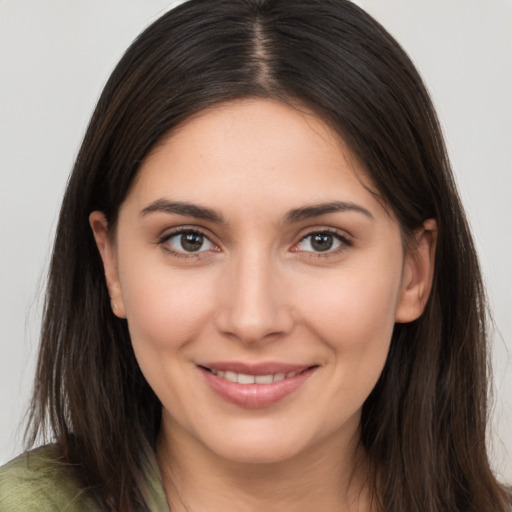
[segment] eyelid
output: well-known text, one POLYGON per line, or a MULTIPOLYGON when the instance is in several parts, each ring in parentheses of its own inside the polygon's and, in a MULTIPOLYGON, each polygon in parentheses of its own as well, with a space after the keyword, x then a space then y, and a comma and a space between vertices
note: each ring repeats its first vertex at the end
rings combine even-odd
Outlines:
POLYGON ((213 237, 203 228, 198 226, 192 225, 182 225, 174 227, 164 229, 161 234, 156 238, 160 241, 168 239, 175 235, 183 233, 192 232, 200 234, 210 239, 213 237))
POLYGON ((299 241, 292 246, 292 252, 301 253, 310 257, 325 257, 337 255, 353 245, 350 235, 345 231, 329 227, 322 227, 314 228, 309 227, 307 232, 300 236, 299 241), (334 249, 330 249, 325 251, 317 251, 301 250, 296 247, 306 239, 317 234, 329 234, 336 238, 341 244, 340 246, 334 249))
POLYGON ((186 258, 198 258, 203 257, 212 250, 211 248, 206 250, 201 250, 193 252, 190 252, 178 250, 167 243, 170 239, 181 234, 188 233, 195 233, 201 235, 211 243, 215 249, 219 249, 219 245, 213 239, 212 235, 205 230, 205 229, 198 226, 190 225, 185 225, 183 226, 175 227, 169 230, 165 230, 157 239, 156 244, 162 247, 167 252, 174 256, 186 258))

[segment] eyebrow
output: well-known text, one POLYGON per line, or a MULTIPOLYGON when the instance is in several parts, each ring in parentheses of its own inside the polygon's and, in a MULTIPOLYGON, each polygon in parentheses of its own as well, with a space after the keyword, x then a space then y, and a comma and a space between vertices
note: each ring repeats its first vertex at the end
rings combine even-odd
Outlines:
POLYGON ((225 224, 227 223, 221 214, 217 213, 215 210, 190 203, 185 202, 171 201, 162 198, 153 202, 142 210, 140 214, 142 217, 154 212, 161 212, 171 214, 175 214, 194 217, 199 219, 211 221, 217 223, 225 224))
POLYGON ((292 224, 307 219, 331 213, 350 211, 361 213, 374 221, 374 217, 369 210, 361 206, 351 202, 339 201, 330 202, 293 209, 287 213, 284 220, 286 224, 292 224))
MULTIPOLYGON (((142 217, 155 212, 160 212, 188 216, 221 224, 228 224, 221 214, 212 209, 187 202, 173 201, 161 198, 153 202, 142 210, 140 214, 142 217)), ((374 218, 370 211, 359 205, 350 202, 340 201, 332 201, 330 202, 306 206, 290 210, 284 217, 284 224, 291 224, 299 222, 306 219, 332 213, 350 211, 360 213, 373 220, 374 218)))

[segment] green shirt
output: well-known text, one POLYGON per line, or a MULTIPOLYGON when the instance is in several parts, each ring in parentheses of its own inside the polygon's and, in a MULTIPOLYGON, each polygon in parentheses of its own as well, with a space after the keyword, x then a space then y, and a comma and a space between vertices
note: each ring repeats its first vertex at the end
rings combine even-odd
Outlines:
MULTIPOLYGON (((57 455, 55 447, 48 446, 20 456, 0 468, 0 512, 94 512, 97 508, 87 493, 79 487, 70 472, 66 470, 65 464, 57 462, 57 455)), ((152 512, 170 512, 165 496, 156 460, 152 459, 150 472, 148 470, 146 494, 148 503, 152 512)))

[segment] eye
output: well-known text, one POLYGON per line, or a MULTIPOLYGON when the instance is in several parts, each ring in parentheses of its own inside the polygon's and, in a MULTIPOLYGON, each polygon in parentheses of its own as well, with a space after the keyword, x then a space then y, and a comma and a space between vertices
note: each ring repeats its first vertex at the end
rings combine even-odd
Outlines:
POLYGON ((162 242, 169 246, 173 252, 184 253, 197 253, 215 249, 216 247, 203 233, 191 230, 182 230, 184 231, 175 232, 165 238, 162 242))
POLYGON ((295 246, 297 251, 322 253, 335 252, 342 247, 350 245, 350 243, 346 238, 339 234, 328 231, 321 231, 317 232, 311 233, 302 238, 300 242, 295 246))

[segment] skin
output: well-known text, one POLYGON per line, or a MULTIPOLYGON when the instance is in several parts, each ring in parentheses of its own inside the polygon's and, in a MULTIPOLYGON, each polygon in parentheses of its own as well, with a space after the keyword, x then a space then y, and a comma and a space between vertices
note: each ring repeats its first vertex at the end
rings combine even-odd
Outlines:
POLYGON ((364 455, 357 449, 361 408, 384 367, 395 322, 409 322, 421 315, 430 291, 436 235, 435 221, 427 220, 405 247, 399 224, 366 187, 372 183, 336 134, 317 116, 272 100, 242 100, 216 106, 187 121, 149 154, 120 210, 116 232, 111 236, 102 212, 93 212, 89 218, 104 264, 114 314, 127 319, 136 357, 144 374, 163 405, 163 419, 157 454, 172 510, 251 511, 370 510, 365 487, 364 455), (266 407, 249 408, 231 403, 212 391, 197 365, 206 361, 277 362, 314 366, 312 373, 296 391, 266 407), (162 200, 192 203, 215 211, 225 222, 146 208, 162 200), (285 221, 291 210, 343 200, 351 208, 285 221), (187 252, 181 244, 183 236, 172 231, 184 227, 205 236, 199 251, 187 252), (322 233, 333 248, 320 252, 311 235, 322 233))

